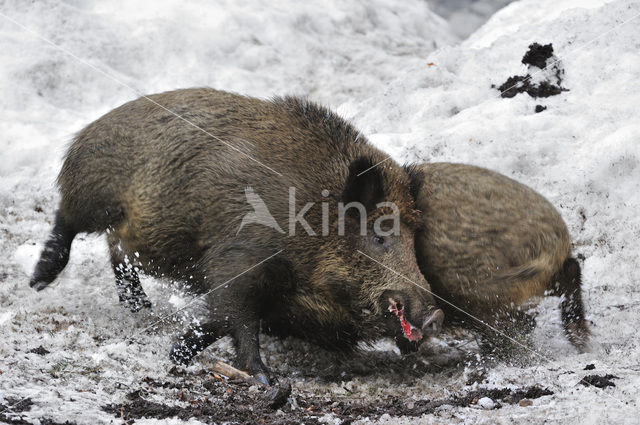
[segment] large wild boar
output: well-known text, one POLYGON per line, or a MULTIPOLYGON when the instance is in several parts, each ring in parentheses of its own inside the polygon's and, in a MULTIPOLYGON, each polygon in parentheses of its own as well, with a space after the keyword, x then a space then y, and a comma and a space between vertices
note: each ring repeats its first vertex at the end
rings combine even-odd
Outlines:
POLYGON ((215 340, 227 334, 234 337, 238 367, 267 382, 269 374, 259 355, 258 330, 310 339, 323 346, 340 350, 352 350, 358 341, 369 341, 381 335, 393 335, 403 347, 439 330, 443 318, 415 261, 414 233, 418 219, 405 170, 392 161, 383 161, 387 156, 370 145, 353 126, 325 108, 297 98, 287 97, 265 101, 210 89, 187 89, 152 95, 122 105, 81 130, 69 148, 58 181, 61 197, 53 229, 29 284, 40 291, 53 281, 66 265, 74 236, 80 232, 106 232, 119 299, 133 310, 150 305, 135 269, 189 283, 190 288, 206 294, 210 313, 205 323, 191 328, 172 348, 171 358, 185 364, 215 340))
MULTIPOLYGON (((534 320, 519 309, 534 296, 541 296, 547 292, 562 297, 561 314, 566 334, 571 343, 581 351, 587 346, 589 331, 585 320, 581 291, 581 271, 578 263, 571 255, 571 244, 567 227, 558 212, 545 198, 526 186, 495 172, 469 165, 445 163, 431 163, 407 167, 413 181, 417 208, 421 210, 424 223, 416 238, 416 250, 419 264, 434 293, 457 307, 495 327, 510 337, 516 336, 534 320)), ((501 340, 489 328, 447 303, 440 302, 449 320, 460 322, 484 332, 495 342, 501 340)))

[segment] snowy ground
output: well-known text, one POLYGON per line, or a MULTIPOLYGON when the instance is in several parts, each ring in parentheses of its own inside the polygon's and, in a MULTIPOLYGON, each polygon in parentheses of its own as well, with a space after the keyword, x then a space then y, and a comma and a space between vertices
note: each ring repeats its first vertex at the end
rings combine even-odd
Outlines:
MULTIPOLYGON (((533 346, 540 355, 527 366, 494 365, 480 382, 468 386, 472 369, 464 365, 468 356, 449 346, 470 340, 438 339, 415 359, 401 360, 384 340, 360 362, 370 361, 373 368, 405 362, 416 371, 398 382, 385 373, 358 373, 352 365, 299 341, 264 338, 263 351, 266 362, 280 374, 294 377, 293 398, 318 397, 375 404, 394 395, 408 403, 445 398, 480 388, 522 388, 538 384, 555 393, 534 399, 532 407, 506 403, 499 409, 445 406, 418 418, 421 423, 638 423, 640 378, 640 288, 637 284, 640 247, 640 49, 640 3, 636 0, 523 0, 509 4, 463 42, 458 37, 465 32, 436 16, 422 1, 280 2, 276 5, 255 0, 208 2, 106 2, 79 1, 0 2, 0 153, 0 416, 15 423, 115 423, 120 421, 100 408, 109 403, 126 403, 128 395, 144 387, 144 378, 163 380, 172 374, 166 351, 185 320, 163 324, 156 332, 143 330, 161 315, 179 307, 189 300, 161 281, 146 278, 142 283, 154 303, 154 311, 131 314, 118 304, 103 238, 87 235, 75 240, 70 263, 53 286, 37 294, 26 283, 49 227, 58 197, 54 185, 63 152, 73 133, 112 108, 141 94, 182 87, 207 86, 258 96, 289 93, 307 95, 338 110, 399 161, 461 161, 492 168, 527 184, 549 198, 560 210, 573 237, 575 253, 583 256, 585 302, 594 337, 592 352, 578 356, 562 335, 556 298, 541 302, 533 346), (552 43, 564 73, 563 87, 569 90, 551 98, 535 99, 525 94, 503 99, 496 88, 510 76, 533 72, 519 61, 531 43, 552 43), (602 389, 578 385, 586 374, 616 375, 615 386, 602 389), (345 368, 344 379, 316 379, 314 374, 336 363, 345 368), (18 402, 27 398, 33 403, 28 409, 18 402), (533 112, 537 104, 548 107, 542 113, 533 112), (49 352, 29 353, 40 346, 49 352)), ((233 352, 229 340, 222 340, 187 371, 195 375, 217 358, 230 360, 233 352)), ((190 405, 175 388, 161 388, 147 396, 160 404, 190 405)), ((415 423, 416 419, 393 415, 373 416, 382 423, 415 423)), ((136 419, 137 424, 169 423, 153 419, 136 419)), ((337 417, 324 413, 321 420, 331 424, 337 417)), ((187 316, 199 313, 190 307, 187 316)))

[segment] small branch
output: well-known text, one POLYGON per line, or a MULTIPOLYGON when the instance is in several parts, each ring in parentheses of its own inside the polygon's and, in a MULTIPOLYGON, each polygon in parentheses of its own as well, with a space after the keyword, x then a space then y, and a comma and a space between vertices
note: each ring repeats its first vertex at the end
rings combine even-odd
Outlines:
POLYGON ((121 415, 121 418, 123 422, 123 425, 129 425, 127 421, 124 416, 124 407, 121 407, 120 411, 121 415))
POLYGON ((265 385, 251 376, 251 375, 228 364, 220 361, 217 361, 213 366, 212 371, 217 373, 223 375, 232 380, 241 380, 249 382, 253 384, 259 384, 264 386, 265 385))

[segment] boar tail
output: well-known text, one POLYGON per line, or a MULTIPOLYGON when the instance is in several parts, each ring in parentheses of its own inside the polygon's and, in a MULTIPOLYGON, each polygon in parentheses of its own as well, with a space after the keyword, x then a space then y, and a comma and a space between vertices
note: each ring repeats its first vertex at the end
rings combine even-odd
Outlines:
POLYGON ((513 281, 519 281, 530 280, 534 279, 539 276, 541 276, 545 273, 545 269, 542 264, 538 262, 512 268, 500 273, 493 276, 493 280, 498 282, 513 281))
POLYGON ((560 266, 552 263, 552 257, 541 256, 522 265, 513 267, 503 271, 499 271, 481 286, 482 290, 486 291, 487 300, 499 303, 496 307, 500 307, 511 304, 518 305, 522 305, 531 298, 535 296, 542 296, 546 290, 550 289, 550 282, 554 273, 552 272, 560 266))
POLYGON ((29 284, 33 288, 39 291, 43 289, 51 283, 55 279, 68 263, 72 241, 77 233, 69 223, 63 216, 59 210, 56 215, 54 227, 44 247, 29 284))

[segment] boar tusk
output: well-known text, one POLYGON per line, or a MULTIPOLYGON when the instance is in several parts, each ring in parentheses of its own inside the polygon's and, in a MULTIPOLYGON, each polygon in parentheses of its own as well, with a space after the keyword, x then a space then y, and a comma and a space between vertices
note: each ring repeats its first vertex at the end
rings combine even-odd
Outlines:
POLYGON ((433 336, 437 335, 441 331, 444 318, 444 313, 441 309, 437 309, 425 320, 422 327, 422 331, 424 335, 433 336))

